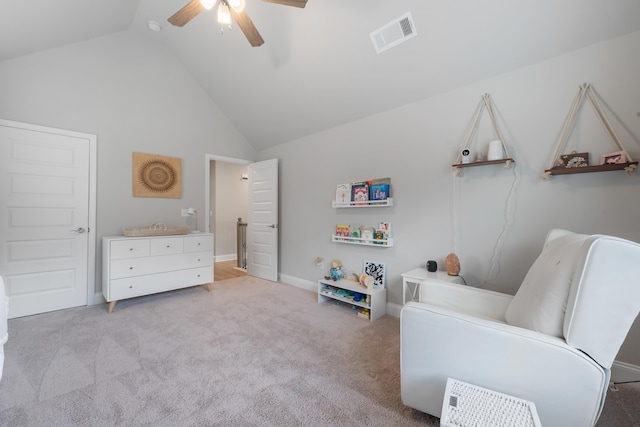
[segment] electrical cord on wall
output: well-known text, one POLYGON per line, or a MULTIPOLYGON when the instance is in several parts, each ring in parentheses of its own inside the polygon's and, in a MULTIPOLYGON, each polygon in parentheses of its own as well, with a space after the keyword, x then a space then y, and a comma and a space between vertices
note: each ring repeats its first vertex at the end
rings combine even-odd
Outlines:
POLYGON ((517 167, 513 166, 514 174, 514 179, 510 188, 505 205, 504 214, 505 222, 493 248, 493 253, 490 262, 490 268, 487 274, 487 278, 477 287, 482 288, 486 285, 488 280, 491 279, 496 267, 496 260, 498 256, 498 253, 502 246, 504 238, 512 222, 512 217, 511 213, 513 196, 519 182, 519 175, 517 167))

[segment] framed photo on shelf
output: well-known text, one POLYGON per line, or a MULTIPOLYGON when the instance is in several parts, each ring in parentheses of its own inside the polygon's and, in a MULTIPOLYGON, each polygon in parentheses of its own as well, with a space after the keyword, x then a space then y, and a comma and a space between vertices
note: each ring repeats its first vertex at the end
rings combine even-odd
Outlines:
POLYGON ((384 289, 385 287, 386 268, 386 264, 382 262, 364 261, 363 273, 373 277, 374 279, 374 288, 384 289))
POLYGON ((617 164, 623 164, 627 162, 625 152, 623 151, 619 151, 617 152, 608 153, 600 156, 600 165, 617 164))
POLYGON ((585 152, 581 153, 574 152, 570 154, 561 155, 560 160, 563 168, 567 168, 584 167, 589 166, 589 153, 585 152))

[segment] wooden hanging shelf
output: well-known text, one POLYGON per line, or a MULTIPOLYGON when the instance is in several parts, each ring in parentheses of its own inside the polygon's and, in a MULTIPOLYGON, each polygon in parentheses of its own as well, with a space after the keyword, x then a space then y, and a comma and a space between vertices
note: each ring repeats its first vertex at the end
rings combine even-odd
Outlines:
MULTIPOLYGON (((457 159, 457 163, 452 165, 452 167, 458 177, 463 176, 462 168, 497 164, 504 164, 506 169, 511 168, 514 161, 509 155, 505 142, 504 136, 502 135, 495 112, 495 106, 489 93, 484 93, 474 113, 471 124, 465 138, 465 146, 459 153, 457 159), (502 150, 502 154, 505 158, 493 160, 483 160, 467 162, 463 162, 463 155, 468 157, 471 151, 470 150, 473 140, 473 136, 477 129, 482 113, 486 109, 491 120, 491 122, 499 139, 491 142, 500 142, 502 150)), ((486 157, 494 157, 488 153, 486 157)))
POLYGON ((506 163, 505 167, 510 167, 510 163, 515 161, 511 158, 507 158, 503 159, 488 161, 478 161, 474 162, 464 163, 453 164, 452 167, 456 168, 460 168, 476 166, 488 165, 506 163))
POLYGON ((545 173, 551 175, 560 175, 584 173, 597 172, 611 171, 618 170, 626 170, 628 174, 632 175, 638 164, 638 162, 628 162, 626 163, 615 164, 597 165, 585 166, 581 167, 567 168, 558 167, 560 168, 553 168, 545 170, 545 173))
POLYGON ((639 162, 634 161, 624 147, 612 124, 608 118, 597 94, 590 83, 584 83, 579 88, 579 90, 573 102, 560 134, 551 167, 545 170, 543 179, 547 180, 553 175, 561 175, 619 170, 625 170, 629 176, 633 175, 639 162), (575 124, 577 114, 580 110, 580 105, 586 100, 590 103, 596 116, 613 144, 618 147, 626 162, 622 163, 602 164, 567 168, 554 166, 562 156, 561 153, 575 124))

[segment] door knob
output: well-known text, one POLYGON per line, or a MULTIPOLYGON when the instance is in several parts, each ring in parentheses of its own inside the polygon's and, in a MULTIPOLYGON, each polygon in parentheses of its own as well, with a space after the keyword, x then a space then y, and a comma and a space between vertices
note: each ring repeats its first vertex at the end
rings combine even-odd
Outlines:
POLYGON ((277 228, 277 225, 276 224, 272 224, 267 227, 269 227, 275 229, 277 228))
POLYGON ((71 232, 75 232, 80 234, 85 232, 86 230, 85 228, 81 227, 78 228, 73 230, 68 230, 71 232))

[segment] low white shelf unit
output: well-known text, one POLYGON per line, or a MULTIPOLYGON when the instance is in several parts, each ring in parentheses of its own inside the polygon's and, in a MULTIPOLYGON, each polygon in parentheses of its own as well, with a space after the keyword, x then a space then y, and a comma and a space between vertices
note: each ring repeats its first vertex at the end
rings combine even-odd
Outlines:
POLYGON ((371 321, 378 319, 386 314, 386 289, 379 288, 367 289, 355 281, 344 279, 336 281, 324 279, 318 280, 318 303, 324 303, 328 301, 337 301, 356 308, 355 312, 361 317, 367 318, 371 321), (355 301, 353 297, 356 294, 364 295, 364 300, 355 301))

